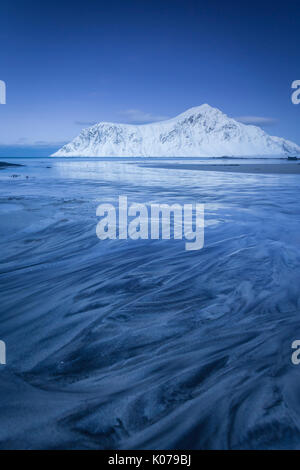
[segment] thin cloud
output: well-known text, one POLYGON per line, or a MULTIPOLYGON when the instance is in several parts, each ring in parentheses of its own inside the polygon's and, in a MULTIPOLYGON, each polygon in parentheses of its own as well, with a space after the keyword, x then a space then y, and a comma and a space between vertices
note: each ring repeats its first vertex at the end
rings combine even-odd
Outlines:
POLYGON ((244 124, 247 124, 261 126, 270 126, 274 125, 278 122, 276 119, 268 117, 250 116, 239 116, 241 117, 237 117, 234 119, 244 124))
POLYGON ((94 121, 76 121, 74 122, 76 126, 77 125, 84 127, 85 126, 92 126, 96 124, 98 122, 94 121))
POLYGON ((122 116, 128 123, 141 124, 153 122, 162 121, 168 119, 169 119, 169 117, 164 115, 155 115, 151 113, 149 113, 136 109, 129 109, 127 110, 121 111, 119 112, 120 116, 122 116))
POLYGON ((64 141, 50 141, 38 140, 33 143, 34 146, 41 147, 46 147, 59 146, 59 147, 64 145, 68 142, 64 141))
POLYGON ((26 137, 22 137, 18 139, 16 143, 16 145, 23 145, 27 143, 28 139, 26 137))

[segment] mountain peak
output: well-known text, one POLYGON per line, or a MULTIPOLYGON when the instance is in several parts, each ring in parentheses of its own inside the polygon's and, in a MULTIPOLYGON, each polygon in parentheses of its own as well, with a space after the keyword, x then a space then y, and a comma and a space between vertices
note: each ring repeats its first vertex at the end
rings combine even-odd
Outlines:
POLYGON ((225 116, 225 114, 217 108, 213 107, 206 103, 204 103, 204 104, 190 108, 185 111, 177 116, 176 117, 175 119, 182 116, 188 116, 198 114, 208 114, 221 115, 225 116))

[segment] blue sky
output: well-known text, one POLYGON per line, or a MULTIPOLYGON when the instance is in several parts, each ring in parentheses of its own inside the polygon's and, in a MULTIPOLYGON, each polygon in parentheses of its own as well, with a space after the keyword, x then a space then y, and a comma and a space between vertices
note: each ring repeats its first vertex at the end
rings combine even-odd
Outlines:
POLYGON ((293 105, 290 98, 292 81, 300 78, 299 46, 300 42, 300 2, 238 1, 148 0, 72 1, 2 1, 1 5, 0 34, 1 45, 0 78, 7 83, 7 105, 0 105, 0 145, 6 149, 25 148, 34 145, 45 153, 72 139, 83 128, 101 120, 140 123, 171 117, 193 106, 208 103, 233 117, 244 117, 246 121, 260 124, 269 133, 287 138, 300 144, 300 106, 293 105))

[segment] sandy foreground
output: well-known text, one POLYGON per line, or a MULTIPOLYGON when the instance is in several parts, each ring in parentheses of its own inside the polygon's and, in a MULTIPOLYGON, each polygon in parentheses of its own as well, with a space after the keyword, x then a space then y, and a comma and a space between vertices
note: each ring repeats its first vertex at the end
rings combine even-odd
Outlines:
POLYGON ((236 173, 263 174, 300 174, 300 163, 296 162, 289 162, 287 163, 272 164, 266 163, 253 163, 249 164, 245 163, 239 164, 204 164, 182 163, 170 163, 144 164, 148 167, 171 169, 175 169, 205 171, 211 171, 236 173))

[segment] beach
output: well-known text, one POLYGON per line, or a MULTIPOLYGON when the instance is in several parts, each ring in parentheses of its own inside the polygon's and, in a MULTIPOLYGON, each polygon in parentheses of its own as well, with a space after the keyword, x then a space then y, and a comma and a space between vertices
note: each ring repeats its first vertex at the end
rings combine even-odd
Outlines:
MULTIPOLYGON (((0 398, 2 406, 0 449, 248 449, 297 448, 300 437, 299 369, 291 363, 291 342, 300 337, 299 316, 300 255, 299 251, 300 211, 297 201, 300 195, 299 173, 249 173, 250 164, 229 166, 213 162, 156 162, 90 159, 33 158, 9 160, 24 166, 3 168, 0 172, 0 196, 1 308, 0 339, 6 342, 7 362, 0 370, 0 398), (99 239, 96 234, 98 204, 117 204, 119 196, 127 196, 128 203, 205 204, 204 248, 187 252, 184 240, 99 239)), ((259 160, 250 167, 284 171, 298 169, 297 163, 267 163, 259 160)))

